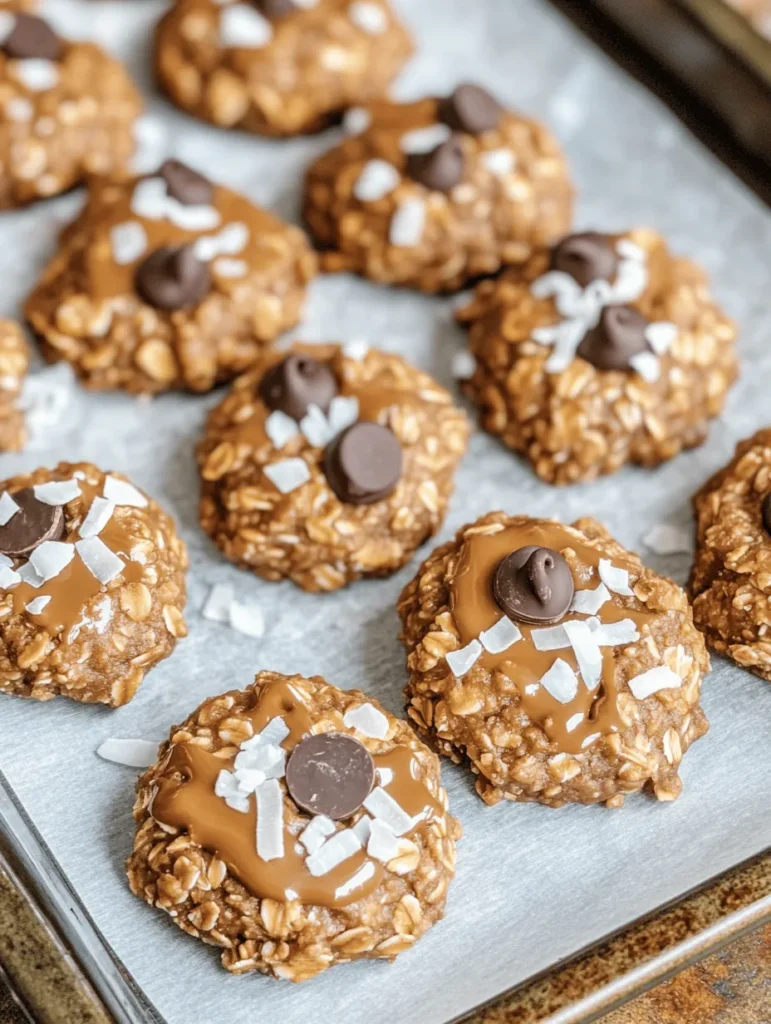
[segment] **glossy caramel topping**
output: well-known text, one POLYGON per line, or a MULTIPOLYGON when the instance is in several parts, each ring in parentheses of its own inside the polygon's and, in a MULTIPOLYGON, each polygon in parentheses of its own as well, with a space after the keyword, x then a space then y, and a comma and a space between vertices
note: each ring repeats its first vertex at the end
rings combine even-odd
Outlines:
MULTIPOLYGON (((248 813, 236 812, 214 793, 219 771, 231 769, 233 760, 224 760, 190 742, 174 744, 152 802, 151 812, 156 821, 188 833, 200 846, 215 854, 254 896, 282 901, 297 899, 306 904, 340 908, 369 895, 379 886, 385 868, 362 849, 322 876, 312 876, 305 863, 305 851, 297 839, 305 824, 281 782, 284 793, 284 856, 267 862, 258 855, 255 841, 257 825, 256 799, 250 797, 248 813), (351 888, 352 880, 364 866, 360 883, 351 888)), ((375 785, 381 785, 411 817, 419 819, 409 835, 422 829, 436 817, 444 816, 444 810, 417 776, 417 764, 408 746, 397 746, 388 753, 373 756, 376 773, 375 785)), ((282 745, 288 753, 311 731, 312 720, 300 696, 289 681, 278 682, 263 690, 254 708, 245 714, 257 734, 275 717, 281 717, 290 731, 282 745)))
MULTIPOLYGON (((597 690, 589 691, 580 678, 576 697, 563 705, 540 684, 540 680, 558 659, 565 661, 575 672, 579 669, 572 647, 549 651, 537 651, 532 639, 532 630, 544 627, 518 622, 523 638, 500 654, 482 653, 478 663, 488 671, 499 670, 515 684, 523 712, 541 727, 561 752, 578 753, 601 736, 619 731, 622 725, 617 704, 619 689, 616 679, 614 647, 602 647, 602 680, 597 690)), ((561 553, 571 568, 576 590, 593 589, 599 585, 598 565, 603 553, 588 544, 583 544, 556 522, 536 521, 490 534, 471 534, 464 542, 454 577, 450 581, 451 610, 463 647, 501 619, 502 612, 493 595, 493 579, 499 563, 512 552, 530 546, 549 548, 561 553)), ((653 616, 637 609, 635 599, 613 596, 596 614, 603 624, 632 618, 639 630, 653 616)), ((613 564, 628 570, 633 580, 640 570, 613 559, 613 564)), ((569 612, 562 621, 573 619, 586 620, 588 616, 569 612)))

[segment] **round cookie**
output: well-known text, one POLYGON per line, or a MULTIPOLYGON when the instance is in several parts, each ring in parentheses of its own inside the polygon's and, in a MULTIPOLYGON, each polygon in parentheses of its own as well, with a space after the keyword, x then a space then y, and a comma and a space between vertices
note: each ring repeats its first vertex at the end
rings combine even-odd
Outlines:
POLYGON ((131 700, 148 670, 171 653, 178 638, 187 635, 184 621, 186 550, 168 514, 119 474, 105 474, 89 463, 61 463, 53 470, 41 469, 0 482, 0 692, 45 701, 59 694, 85 703, 104 703, 116 708, 131 700))
POLYGON ((551 244, 571 226, 573 191, 563 155, 549 131, 540 124, 506 110, 484 89, 470 84, 459 86, 450 96, 403 104, 381 101, 348 113, 345 126, 356 133, 313 162, 307 174, 303 216, 323 252, 322 267, 330 272, 353 271, 381 283, 409 286, 430 293, 458 290, 478 276, 497 273, 502 264, 527 260, 534 248, 551 244))
POLYGON ((458 312, 458 320, 470 327, 469 346, 476 363, 464 388, 480 409, 483 427, 528 460, 539 477, 556 485, 591 480, 631 462, 650 468, 704 441, 709 419, 720 414, 728 390, 737 377, 736 330, 709 295, 705 273, 691 261, 671 256, 662 238, 649 230, 635 230, 619 236, 589 232, 568 236, 552 249, 540 249, 524 266, 508 268, 497 280, 479 284, 472 302, 458 312))
POLYGON ((221 949, 222 967, 236 975, 256 971, 299 983, 339 962, 378 958, 394 960, 443 916, 447 888, 453 876, 459 824, 449 815, 437 757, 419 741, 412 729, 359 691, 342 691, 322 680, 261 671, 250 688, 207 699, 162 745, 157 762, 140 778, 134 813, 138 828, 127 869, 131 890, 151 905, 164 909, 185 932, 221 949))
POLYGON ((703 486, 693 499, 696 518, 696 555, 690 583, 694 620, 711 648, 771 682, 771 642, 768 637, 771 593, 771 428, 765 428, 739 444, 732 460, 703 486))
POLYGON ((62 39, 41 18, 0 7, 0 84, 3 97, 0 106, 0 209, 6 209, 62 193, 93 175, 107 175, 126 170, 135 151, 134 123, 142 112, 142 100, 122 64, 92 43, 62 39))
POLYGON ((212 183, 178 161, 166 161, 154 175, 117 182, 101 182, 93 186, 86 208, 62 236, 61 245, 25 304, 26 317, 39 337, 45 358, 70 362, 85 385, 92 388, 122 388, 131 392, 154 393, 178 387, 203 392, 247 369, 278 334, 299 320, 307 282, 315 275, 316 259, 302 232, 229 189, 212 183))
POLYGON ((454 471, 466 448, 469 430, 466 416, 453 406, 451 396, 430 377, 394 355, 372 350, 357 342, 346 345, 295 345, 287 352, 265 354, 256 368, 236 382, 232 391, 209 416, 205 436, 197 451, 203 486, 200 515, 203 528, 229 559, 270 580, 288 578, 307 591, 333 591, 358 578, 389 575, 401 567, 442 522, 453 487, 454 471))
POLYGON ((270 136, 288 136, 317 131, 327 127, 347 108, 383 94, 412 53, 412 41, 386 0, 251 0, 242 3, 219 0, 178 0, 161 20, 155 39, 155 66, 158 83, 175 104, 192 115, 214 124, 270 136))
POLYGON ((29 349, 20 327, 13 321, 0 319, 0 451, 17 451, 24 447, 26 439, 24 414, 19 405, 19 401, 24 378, 29 366, 29 349))
POLYGON ((614 540, 596 520, 584 518, 571 525, 494 512, 465 527, 426 560, 399 600, 410 678, 406 690, 408 712, 419 731, 455 762, 467 762, 477 778, 476 790, 488 805, 504 799, 560 806, 570 802, 620 807, 626 794, 649 788, 660 801, 672 801, 680 794, 679 761, 692 742, 707 732, 708 724, 699 703, 702 678, 710 661, 684 592, 672 581, 658 576, 614 540))

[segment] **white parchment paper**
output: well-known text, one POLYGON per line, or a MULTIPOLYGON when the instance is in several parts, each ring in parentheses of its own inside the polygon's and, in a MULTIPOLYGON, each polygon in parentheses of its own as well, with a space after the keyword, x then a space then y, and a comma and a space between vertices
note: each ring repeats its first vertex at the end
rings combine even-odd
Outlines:
MULTIPOLYGON (((146 405, 124 395, 82 394, 59 430, 37 450, 1 458, 2 477, 70 457, 125 471, 173 513, 191 550, 189 637, 152 673, 131 705, 116 712, 59 700, 43 705, 0 697, 0 766, 117 955, 170 1024, 253 1021, 441 1024, 771 843, 771 686, 717 658, 703 698, 712 728, 684 758, 684 795, 672 806, 632 797, 622 810, 505 805, 487 809, 474 794, 468 773, 447 764, 443 770, 453 810, 465 827, 445 920, 394 965, 365 963, 337 968, 300 988, 257 976, 232 978, 219 968, 217 952, 180 933, 167 918, 129 894, 122 868, 132 842, 133 770, 101 762, 94 750, 108 736, 159 739, 207 696, 249 683, 258 668, 322 674, 341 687, 361 687, 400 714, 405 671, 394 604, 415 563, 390 580, 365 583, 333 596, 307 596, 288 584, 266 584, 226 564, 197 526, 197 482, 192 453, 206 410, 218 397, 166 396, 146 405), (201 618, 200 608, 212 583, 234 582, 241 598, 261 604, 269 629, 259 643, 201 618)), ((676 250, 695 255, 709 267, 719 299, 742 324, 743 376, 705 446, 651 473, 630 469, 598 484, 557 491, 537 481, 527 467, 483 433, 474 437, 440 541, 463 523, 493 508, 572 519, 590 513, 604 520, 622 542, 642 551, 642 539, 656 523, 690 524, 689 496, 731 453, 736 441, 771 420, 769 324, 771 225, 769 213, 656 102, 587 43, 543 0, 396 0, 421 49, 397 88, 404 99, 447 89, 462 78, 480 79, 509 103, 548 120, 566 146, 580 191, 579 225, 604 230, 646 223, 666 232, 676 250)), ((315 282, 300 336, 316 341, 360 337, 404 354, 451 386, 450 361, 463 339, 449 318, 450 303, 340 277, 315 282)), ((169 130, 174 154, 295 220, 301 171, 311 157, 333 143, 336 135, 277 142, 224 133, 181 116, 154 96, 149 106, 169 130)), ((72 196, 0 218, 0 310, 14 315, 78 199, 72 196)), ((127 59, 149 94, 145 40, 162 6, 154 1, 51 0, 49 10, 68 31, 94 35, 127 59)), ((690 556, 661 557, 647 551, 648 562, 684 582, 690 556)))

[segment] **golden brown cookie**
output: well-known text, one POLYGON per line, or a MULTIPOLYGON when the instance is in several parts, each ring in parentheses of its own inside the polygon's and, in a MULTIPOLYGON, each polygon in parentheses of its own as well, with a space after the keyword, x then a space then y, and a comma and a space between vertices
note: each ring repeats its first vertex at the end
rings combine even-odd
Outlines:
POLYGON ((727 392, 737 377, 736 330, 709 294, 705 272, 692 261, 672 256, 662 238, 650 230, 635 230, 617 236, 589 232, 568 236, 553 248, 538 250, 524 266, 507 269, 498 280, 480 283, 470 304, 458 312, 458 320, 469 327, 469 346, 474 362, 464 389, 479 407, 483 427, 528 459, 536 473, 547 482, 564 485, 614 472, 627 462, 652 467, 705 440, 709 420, 721 413, 727 392))
POLYGON ((332 591, 360 578, 390 575, 408 561, 415 549, 440 527, 452 492, 454 472, 466 446, 469 430, 466 416, 453 405, 451 396, 427 375, 396 356, 351 343, 347 345, 295 345, 287 352, 266 354, 254 369, 236 382, 230 394, 211 413, 197 454, 203 485, 200 516, 203 527, 230 560, 270 580, 289 578, 307 591, 332 591))
POLYGON ((155 43, 155 67, 159 84, 175 104, 192 115, 221 126, 272 136, 288 136, 317 131, 327 126, 347 108, 383 94, 412 53, 411 39, 386 0, 250 0, 241 3, 218 0, 178 0, 159 23, 155 43))
POLYGON ((222 967, 236 975, 256 971, 296 982, 308 980, 338 962, 362 959, 392 959, 412 946, 443 914, 447 888, 453 876, 459 825, 447 812, 447 796, 441 785, 439 759, 420 742, 411 728, 359 691, 342 691, 322 680, 261 671, 250 688, 207 699, 162 745, 157 761, 139 781, 134 814, 138 829, 126 870, 133 893, 166 912, 183 931, 221 949, 222 967))
POLYGON ((84 703, 102 703, 117 707, 131 700, 148 670, 171 653, 178 639, 187 635, 184 621, 186 550, 169 515, 120 474, 105 474, 89 463, 61 463, 53 470, 41 469, 0 482, 0 692, 45 701, 59 694, 84 703))
POLYGON ((142 110, 142 99, 121 64, 93 43, 64 40, 41 18, 1 7, 0 12, 0 138, 0 208, 10 208, 64 192, 92 175, 106 175, 127 169, 135 148, 133 125, 142 110))
POLYGON ((264 347, 299 319, 308 281, 315 275, 316 261, 303 233, 231 190, 213 183, 177 161, 167 161, 155 175, 93 185, 86 208, 62 236, 60 248, 25 305, 26 315, 49 361, 68 360, 86 386, 152 393, 175 388, 206 391, 252 366, 264 347))
POLYGON ((502 108, 494 97, 476 85, 462 85, 451 96, 404 104, 382 101, 348 113, 345 124, 352 135, 313 163, 306 177, 304 216, 315 239, 323 251, 323 268, 331 272, 353 271, 381 283, 404 285, 428 292, 455 291, 478 276, 497 273, 502 264, 525 261, 535 248, 551 244, 571 226, 573 192, 564 158, 550 132, 538 123, 502 108))
POLYGON ((679 764, 689 745, 707 731, 707 721, 699 705, 701 681, 710 661, 684 592, 672 581, 657 575, 615 541, 596 520, 584 518, 571 525, 494 512, 467 526, 428 558, 399 600, 410 678, 406 690, 408 713, 420 732, 455 762, 466 762, 477 777, 476 790, 488 805, 502 800, 534 801, 557 807, 569 802, 621 805, 626 794, 649 788, 660 801, 672 801, 680 794, 679 764))
POLYGON ((771 681, 771 520, 771 429, 766 427, 738 445, 733 460, 707 482, 694 497, 697 534, 695 561, 690 584, 695 622, 712 648, 763 678, 771 681))
POLYGON ((20 327, 12 321, 0 320, 0 451, 18 451, 25 445, 26 433, 23 410, 18 406, 24 378, 29 367, 29 348, 20 327))

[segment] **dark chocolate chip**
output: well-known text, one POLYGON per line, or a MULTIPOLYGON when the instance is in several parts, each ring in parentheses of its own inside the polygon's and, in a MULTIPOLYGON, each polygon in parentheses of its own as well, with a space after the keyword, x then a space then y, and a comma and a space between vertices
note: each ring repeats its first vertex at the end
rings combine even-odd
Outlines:
POLYGON ((461 139, 458 135, 453 135, 427 153, 413 153, 408 156, 406 168, 407 175, 419 183, 432 190, 448 192, 463 179, 465 160, 461 139))
POLYGON ((577 351, 579 356, 601 370, 625 370, 630 368, 630 360, 634 355, 650 350, 644 334, 649 321, 634 308, 626 305, 613 305, 604 307, 598 324, 587 332, 577 351))
POLYGON ((269 409, 283 412, 297 421, 301 421, 312 404, 326 412, 332 399, 337 395, 338 389, 336 377, 328 364, 303 354, 292 354, 270 368, 260 382, 259 393, 263 401, 269 409))
POLYGON ((493 583, 493 591, 496 602, 511 619, 529 623, 546 624, 556 622, 566 614, 572 602, 575 586, 569 565, 559 552, 544 547, 528 546, 517 550, 502 560, 496 570, 493 583))
POLYGON ((771 492, 764 499, 762 505, 762 514, 763 524, 767 532, 771 535, 771 492))
POLYGON ((211 289, 211 275, 208 265, 196 257, 191 245, 178 247, 163 247, 150 254, 137 268, 135 281, 138 294, 153 307, 166 311, 180 310, 196 305, 211 289))
POLYGON ((276 19, 296 12, 300 8, 291 0, 252 0, 254 5, 267 19, 276 19))
POLYGON ((291 797, 300 808, 314 815, 324 814, 336 821, 348 817, 358 810, 371 791, 374 781, 374 762, 367 749, 355 738, 341 733, 324 733, 305 738, 292 751, 286 766, 286 783, 291 797))
POLYGON ((62 56, 62 41, 44 19, 26 14, 14 14, 15 23, 13 28, 0 47, 7 57, 20 60, 27 59, 41 59, 56 61, 62 56))
POLYGON ((496 99, 482 87, 472 84, 462 84, 456 88, 451 95, 440 101, 439 108, 439 118, 453 130, 474 135, 493 129, 498 125, 503 109, 496 99))
POLYGON ((392 431, 374 422, 361 421, 354 424, 338 436, 327 448, 324 460, 324 470, 330 486, 340 501, 355 505, 371 504, 385 498, 393 492, 402 474, 403 459, 401 446, 392 431))
POLYGON ((607 236, 596 232, 584 232, 567 236, 554 247, 551 262, 552 269, 563 272, 574 278, 581 287, 585 287, 596 280, 604 280, 609 282, 614 278, 618 265, 618 258, 607 236))
POLYGON ((27 556, 44 541, 60 540, 65 530, 64 514, 61 506, 52 506, 40 501, 35 497, 33 488, 27 488, 10 495, 19 508, 4 526, 0 527, 0 552, 8 556, 15 557, 27 556))
POLYGON ((177 160, 168 160, 163 163, 158 173, 165 180, 168 195, 184 205, 208 205, 212 200, 214 188, 209 180, 191 168, 177 160))

